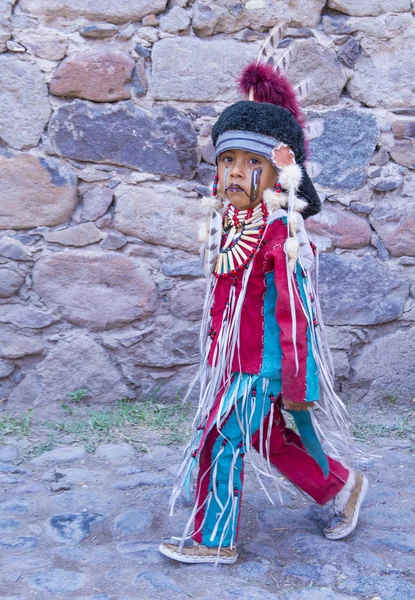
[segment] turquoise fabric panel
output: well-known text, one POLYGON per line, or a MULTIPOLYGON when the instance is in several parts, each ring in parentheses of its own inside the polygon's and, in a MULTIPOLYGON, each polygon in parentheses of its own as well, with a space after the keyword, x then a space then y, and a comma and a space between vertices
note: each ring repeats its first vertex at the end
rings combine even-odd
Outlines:
MULTIPOLYGON (((281 379, 282 361, 282 351, 280 341, 280 328, 276 319, 276 313, 277 291, 274 278, 274 272, 266 273, 266 289, 264 301, 264 341, 262 365, 260 376, 266 377, 270 379, 281 379)), ((312 352, 310 328, 307 328, 307 353, 306 376, 306 401, 319 401, 319 381, 318 368, 312 352)), ((302 268, 298 265, 296 273, 300 294, 304 307, 306 307, 306 292, 304 282, 305 277, 302 273, 302 268)))
MULTIPOLYGON (((243 457, 239 454, 232 473, 231 468, 234 451, 240 440, 241 435, 239 425, 234 410, 222 430, 222 432, 229 440, 217 462, 217 470, 215 476, 216 495, 222 505, 222 508, 213 495, 208 506, 202 531, 202 545, 218 548, 226 524, 227 530, 221 545, 226 546, 230 545, 233 533, 235 542, 236 532, 238 519, 240 498, 237 496, 238 506, 229 522, 235 492, 240 496, 242 488, 243 457), (217 521, 221 514, 215 537, 211 540, 217 521), (232 491, 229 490, 229 477, 233 477, 232 491)), ((212 464, 221 449, 224 438, 219 434, 214 445, 212 455, 212 464)), ((210 479, 210 490, 212 490, 214 472, 212 468, 210 479)))
MULTIPOLYGON (((252 436, 259 428, 263 419, 268 415, 270 408, 270 395, 277 397, 281 390, 281 379, 269 381, 265 398, 262 391, 263 378, 244 374, 239 382, 235 401, 227 419, 220 429, 221 435, 214 424, 209 435, 217 435, 212 449, 211 464, 217 463, 217 469, 212 468, 210 472, 209 490, 213 491, 213 477, 215 477, 216 498, 212 496, 206 508, 205 518, 202 530, 202 543, 207 546, 216 547, 221 543, 225 547, 236 541, 243 480, 243 457, 250 445, 252 436), (244 401, 246 386, 252 381, 246 401, 244 401), (239 445, 239 452, 232 471, 232 462, 239 445), (257 394, 253 397, 252 392, 254 387, 257 394), (216 533, 212 536, 216 526, 216 533), (225 437, 227 441, 223 444, 225 437)), ((293 417, 305 448, 318 464, 327 478, 329 472, 328 461, 315 433, 309 411, 298 412, 289 411, 293 417)), ((236 387, 232 386, 226 395, 224 404, 229 406, 236 387)))
MULTIPOLYGON (((241 384, 237 402, 229 417, 221 429, 222 435, 218 435, 213 447, 211 460, 213 464, 222 447, 223 449, 217 462, 216 485, 217 496, 222 507, 213 495, 207 510, 202 531, 202 543, 207 546, 214 547, 218 546, 225 530, 222 545, 226 547, 230 545, 232 538, 234 543, 236 542, 237 530, 242 490, 243 462, 243 455, 247 452, 246 444, 248 435, 250 445, 251 436, 259 429, 262 420, 268 413, 270 409, 270 401, 269 394, 278 395, 281 389, 281 381, 270 382, 265 399, 262 390, 263 379, 259 378, 251 388, 244 406, 243 400, 246 382, 250 375, 245 374, 241 384), (231 471, 232 461, 239 444, 242 444, 232 473, 231 471), (213 540, 211 538, 220 515, 220 522, 213 540), (231 515, 232 505, 236 500, 236 509, 231 515), (256 390, 256 395, 253 400, 252 391, 253 386, 256 390), (223 447, 224 436, 228 439, 227 443, 223 447), (231 479, 231 492, 229 488, 229 479, 231 479)), ((211 470, 209 488, 212 489, 213 483, 214 469, 211 470)), ((210 435, 217 431, 215 425, 211 431, 210 435)))
POLYGON ((317 437, 314 429, 309 411, 288 411, 293 417, 300 436, 306 450, 314 459, 321 468, 326 479, 329 474, 329 466, 328 459, 322 448, 322 447, 317 437))
POLYGON ((280 328, 276 319, 276 310, 277 292, 274 279, 274 273, 270 272, 265 275, 266 279, 266 289, 264 301, 264 338, 262 368, 259 375, 271 379, 281 379, 282 359, 282 351, 280 341, 280 328))
MULTIPOLYGON (((318 401, 320 396, 319 385, 319 379, 318 368, 312 352, 312 348, 310 328, 308 326, 307 331, 307 353, 306 376, 306 401, 310 402, 313 401, 318 401)), ((297 264, 296 275, 301 298, 305 309, 307 310, 305 282, 305 275, 303 275, 302 268, 297 264)), ((313 315, 309 315, 310 321, 313 322, 313 315)))

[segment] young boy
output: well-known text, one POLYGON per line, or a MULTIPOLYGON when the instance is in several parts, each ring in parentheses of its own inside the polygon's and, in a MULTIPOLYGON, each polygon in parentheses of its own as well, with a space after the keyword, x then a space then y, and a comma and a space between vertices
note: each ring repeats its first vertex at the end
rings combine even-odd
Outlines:
POLYGON ((209 237, 206 247, 207 264, 210 275, 201 333, 200 399, 192 438, 172 496, 172 507, 183 486, 188 490, 191 472, 198 465, 195 505, 182 537, 164 540, 159 549, 166 556, 185 563, 219 562, 232 565, 237 559, 237 540, 243 480, 244 455, 253 448, 260 454, 255 461, 252 451, 249 456, 257 473, 278 481, 274 467, 296 486, 321 505, 333 499, 336 518, 324 532, 328 539, 342 539, 354 530, 367 488, 367 478, 339 461, 338 446, 350 446, 344 406, 333 390, 333 382, 320 333, 322 325, 318 302, 309 273, 315 256, 305 234, 303 219, 319 211, 320 205, 316 191, 304 168, 306 154, 300 109, 288 82, 272 67, 254 64, 247 67, 241 79, 241 88, 253 100, 238 102, 225 110, 213 128, 212 137, 215 146, 218 170, 210 200, 209 237), (299 434, 286 427, 283 409, 293 416, 299 434), (327 456, 320 442, 324 443, 332 456, 327 456))

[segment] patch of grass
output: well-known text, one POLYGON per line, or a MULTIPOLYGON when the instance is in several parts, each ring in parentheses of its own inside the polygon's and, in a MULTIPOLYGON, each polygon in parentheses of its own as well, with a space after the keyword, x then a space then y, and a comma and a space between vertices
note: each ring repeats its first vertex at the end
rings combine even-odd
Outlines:
POLYGON ((400 413, 392 415, 388 426, 360 419, 355 417, 353 424, 353 434, 356 439, 366 442, 376 440, 377 437, 399 438, 403 439, 407 438, 411 435, 415 435, 415 411, 412 409, 405 409, 400 413))
POLYGON ((388 427, 381 425, 372 423, 354 422, 352 430, 352 434, 358 441, 366 442, 374 440, 378 437, 387 437, 391 435, 392 429, 388 427))
POLYGON ((161 430, 175 429, 179 422, 184 422, 189 412, 189 407, 184 407, 179 404, 169 405, 158 404, 151 401, 140 403, 133 403, 122 399, 115 407, 107 407, 100 409, 79 410, 76 414, 71 410, 72 419, 67 418, 63 421, 51 421, 48 426, 69 434, 80 435, 86 432, 101 432, 106 434, 124 427, 147 427, 152 429, 161 430))
POLYGON ((139 451, 148 452, 151 445, 158 444, 164 445, 183 444, 187 439, 190 429, 189 416, 189 406, 184 406, 178 402, 172 405, 159 404, 152 400, 144 402, 134 402, 122 400, 115 405, 98 408, 88 407, 79 403, 71 407, 65 404, 61 405, 63 413, 61 419, 47 419, 35 418, 31 410, 20 417, 0 416, 0 445, 8 435, 27 438, 30 443, 23 458, 26 460, 58 446, 76 444, 83 444, 91 453, 98 444, 127 442, 136 447, 139 451))
POLYGON ((396 394, 390 393, 388 394, 386 394, 384 398, 385 402, 391 407, 395 405, 397 403, 398 397, 396 394))
MULTIPOLYGON (((29 444, 22 459, 26 460, 59 446, 77 444, 82 444, 92 453, 98 444, 128 442, 142 452, 148 452, 150 448, 156 444, 164 445, 183 444, 187 441, 190 432, 189 405, 184 406, 178 401, 173 404, 161 404, 152 399, 144 402, 120 401, 115 405, 102 407, 94 407, 76 402, 71 406, 62 403, 62 416, 56 419, 43 419, 31 409, 18 416, 10 416, 4 413, 0 415, 0 444, 6 442, 8 436, 25 438, 29 444)), ((387 425, 375 423, 359 415, 354 415, 353 432, 354 437, 363 442, 373 442, 379 437, 406 438, 415 434, 415 407, 391 411, 387 409, 388 418, 387 425)), ((294 420, 287 414, 287 426, 294 427, 294 420)))
POLYGON ((85 388, 81 388, 73 391, 69 395, 72 401, 79 404, 83 399, 88 397, 89 393, 89 390, 85 388))
POLYGON ((32 458, 40 455, 45 452, 49 451, 59 445, 56 434, 49 434, 44 440, 40 440, 32 445, 27 451, 28 455, 32 458))
POLYGON ((406 437, 410 434, 415 434, 415 411, 413 410, 403 415, 399 415, 396 419, 396 433, 398 437, 406 437))
POLYGON ((32 421, 32 409, 30 409, 22 415, 17 417, 13 417, 6 414, 0 415, 0 443, 2 437, 6 435, 10 435, 18 437, 26 436, 30 430, 31 425, 32 421))

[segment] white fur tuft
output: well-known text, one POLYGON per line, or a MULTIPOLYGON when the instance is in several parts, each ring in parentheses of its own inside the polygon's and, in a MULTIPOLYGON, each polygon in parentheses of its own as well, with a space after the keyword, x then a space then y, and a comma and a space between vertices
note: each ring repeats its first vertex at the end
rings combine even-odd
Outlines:
POLYGON ((284 208, 287 206, 288 199, 286 194, 282 193, 277 193, 269 188, 264 191, 263 195, 263 199, 265 203, 270 214, 275 211, 279 209, 284 208))
POLYGON ((299 245, 297 239, 293 237, 288 237, 285 243, 284 248, 285 253, 289 260, 289 267, 291 271, 294 271, 298 256, 299 249, 299 245))
POLYGON ((309 204, 305 201, 297 197, 296 197, 294 205, 294 209, 299 212, 302 212, 308 205, 309 204))
POLYGON ((289 189, 291 183, 293 184, 295 189, 298 189, 302 179, 302 172, 300 167, 297 163, 293 163, 282 168, 279 177, 279 182, 284 189, 289 189))
POLYGON ((211 197, 206 197, 202 198, 201 203, 202 204, 200 204, 202 208, 220 210, 223 206, 221 199, 217 196, 209 196, 211 197))
POLYGON ((293 237, 294 236, 296 235, 297 225, 298 224, 297 215, 296 213, 293 213, 289 220, 290 229, 290 233, 293 237))

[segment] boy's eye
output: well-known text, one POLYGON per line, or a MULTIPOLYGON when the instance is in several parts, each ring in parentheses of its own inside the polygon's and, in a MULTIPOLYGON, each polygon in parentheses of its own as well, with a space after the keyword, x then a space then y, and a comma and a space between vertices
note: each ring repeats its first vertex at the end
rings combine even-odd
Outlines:
POLYGON ((251 158, 249 161, 250 164, 260 164, 260 160, 259 160, 255 158, 251 158))
POLYGON ((228 156, 226 156, 222 158, 223 162, 228 163, 232 162, 233 158, 232 160, 232 157, 228 156))

